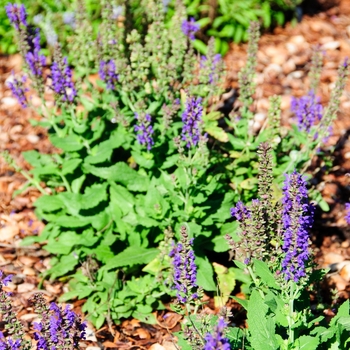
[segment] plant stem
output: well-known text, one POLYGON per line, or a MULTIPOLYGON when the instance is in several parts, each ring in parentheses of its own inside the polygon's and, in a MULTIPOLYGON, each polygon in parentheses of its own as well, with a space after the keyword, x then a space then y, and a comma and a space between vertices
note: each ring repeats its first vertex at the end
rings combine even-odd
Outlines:
POLYGON ((291 346, 294 342, 294 328, 293 330, 294 322, 294 315, 293 317, 294 311, 294 284, 291 284, 289 299, 289 314, 287 318, 288 319, 289 335, 289 344, 291 344, 291 346))

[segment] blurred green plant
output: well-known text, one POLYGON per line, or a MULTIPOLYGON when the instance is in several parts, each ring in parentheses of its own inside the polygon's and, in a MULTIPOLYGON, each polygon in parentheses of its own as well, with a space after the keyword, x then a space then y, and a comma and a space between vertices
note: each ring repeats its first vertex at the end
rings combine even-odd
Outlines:
POLYGON ((194 17, 200 25, 202 29, 202 33, 194 43, 194 47, 202 53, 206 53, 206 43, 209 37, 215 37, 216 51, 223 55, 229 50, 229 42, 239 43, 248 39, 247 30, 251 21, 259 21, 265 30, 277 25, 282 26, 286 21, 286 15, 294 13, 302 0, 216 0, 212 1, 204 0, 187 0, 185 3, 188 15, 194 17))

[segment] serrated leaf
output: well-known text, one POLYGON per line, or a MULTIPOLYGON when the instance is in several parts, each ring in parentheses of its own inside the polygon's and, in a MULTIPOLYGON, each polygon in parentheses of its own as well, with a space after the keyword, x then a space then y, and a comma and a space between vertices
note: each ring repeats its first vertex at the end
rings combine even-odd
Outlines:
POLYGON ((262 261, 255 259, 253 259, 255 270, 257 275, 262 279, 265 284, 271 288, 275 289, 280 290, 280 286, 276 283, 276 280, 274 276, 271 272, 266 263, 262 261))
POLYGON ((152 260, 159 254, 159 250, 155 248, 148 248, 150 249, 145 248, 132 246, 127 248, 122 252, 117 255, 113 258, 109 260, 105 267, 107 270, 116 268, 124 266, 130 266, 138 264, 147 264, 152 260))
POLYGON ((273 350, 278 349, 279 345, 278 339, 276 337, 275 328, 275 324, 273 318, 267 316, 268 308, 261 296, 257 290, 253 290, 250 299, 248 303, 247 314, 248 320, 247 320, 249 329, 250 337, 249 337, 251 345, 254 350, 273 350))
POLYGON ((47 245, 44 246, 45 250, 46 250, 54 254, 65 255, 69 255, 72 250, 76 244, 78 244, 81 239, 81 235, 76 234, 74 231, 65 231, 65 232, 60 233, 59 240, 54 239, 50 239, 47 245))
POLYGON ((202 287, 204 290, 211 291, 216 291, 217 289, 216 285, 213 278, 213 269, 207 257, 204 258, 200 257, 196 257, 195 262, 197 266, 197 281, 198 285, 202 287))
POLYGON ((82 141, 81 137, 72 134, 68 135, 63 138, 61 138, 55 134, 51 134, 49 138, 51 142, 54 146, 67 152, 73 152, 81 150, 84 146, 82 143, 82 141))
POLYGON ((76 217, 64 215, 62 216, 61 216, 54 222, 58 225, 64 227, 71 228, 75 228, 82 227, 86 226, 90 224, 90 219, 85 217, 76 217))
POLYGON ((61 257, 59 262, 55 264, 52 268, 50 268, 47 272, 50 276, 50 280, 54 280, 58 277, 65 275, 69 272, 75 270, 75 266, 79 263, 78 259, 73 256, 73 254, 68 255, 64 256, 61 257))
POLYGON ((107 189, 108 183, 104 183, 102 184, 94 184, 91 186, 86 188, 83 195, 81 197, 80 201, 81 205, 81 209, 90 209, 96 207, 100 203, 103 201, 107 200, 108 194, 107 189))
POLYGON ((34 202, 34 206, 41 210, 46 212, 50 212, 58 210, 64 208, 64 204, 57 195, 44 195, 40 197, 34 202))
POLYGON ((81 204, 80 199, 81 201, 81 196, 82 195, 69 192, 62 192, 57 195, 59 198, 64 204, 64 208, 66 208, 68 213, 74 216, 77 216, 81 208, 81 204))
POLYGON ((114 165, 110 167, 95 167, 88 164, 84 164, 83 167, 85 173, 89 172, 98 177, 105 179, 109 181, 114 181, 122 184, 126 186, 129 190, 133 191, 146 192, 149 186, 149 178, 141 175, 131 168, 124 162, 119 162, 114 165))
POLYGON ((61 171, 63 175, 70 174, 74 172, 74 171, 79 165, 82 161, 81 159, 71 159, 64 161, 61 171))
POLYGON ((295 340, 295 348, 299 350, 315 350, 317 349, 319 344, 319 340, 318 337, 315 337, 304 335, 295 340))

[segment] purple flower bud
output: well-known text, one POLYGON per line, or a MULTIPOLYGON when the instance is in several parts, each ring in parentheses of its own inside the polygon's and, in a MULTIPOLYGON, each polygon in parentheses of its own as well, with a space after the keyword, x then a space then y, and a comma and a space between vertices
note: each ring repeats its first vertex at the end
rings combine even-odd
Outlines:
POLYGON ((309 239, 308 230, 312 227, 313 219, 314 207, 309 204, 306 183, 300 174, 295 171, 290 175, 286 174, 283 190, 284 195, 282 200, 283 208, 282 218, 284 230, 284 240, 283 249, 285 256, 282 262, 282 271, 287 281, 292 279, 297 283, 301 277, 306 276, 305 269, 305 265, 309 258, 309 239))
POLYGON ((183 128, 182 129, 182 140, 187 142, 187 147, 196 146, 199 141, 200 137, 200 125, 202 121, 203 108, 201 104, 202 100, 201 96, 197 98, 193 97, 188 97, 186 101, 185 110, 182 115, 183 128))
POLYGON ((24 87, 24 83, 26 82, 26 76, 22 76, 22 78, 20 79, 16 79, 13 74, 13 80, 9 82, 8 81, 8 86, 9 86, 11 90, 13 95, 16 98, 23 108, 27 108, 27 100, 25 94, 25 92, 29 91, 29 89, 24 87))
POLYGON ((349 226, 350 224, 350 203, 346 203, 345 206, 346 213, 345 218, 346 221, 349 226))
POLYGON ((189 21, 185 20, 182 23, 182 24, 181 28, 183 33, 191 40, 195 40, 195 36, 194 35, 200 28, 200 27, 196 22, 195 24, 195 20, 192 16, 189 21))
POLYGON ((114 62, 112 59, 108 61, 101 60, 100 62, 99 75, 102 80, 106 83, 108 91, 109 90, 114 90, 115 84, 118 81, 119 77, 117 73, 116 72, 116 67, 114 62))
POLYGON ((76 25, 75 17, 75 13, 73 12, 64 12, 62 16, 63 23, 70 26, 74 29, 75 29, 76 25))
POLYGON ((301 97, 300 99, 292 98, 291 106, 291 110, 297 118, 298 127, 300 131, 304 131, 309 132, 311 128, 316 122, 321 120, 322 116, 323 109, 320 103, 320 98, 315 95, 314 91, 309 91, 308 95, 301 97))
POLYGON ((25 59, 28 65, 28 67, 32 75, 36 78, 41 77, 43 72, 43 68, 46 64, 46 60, 45 56, 39 54, 40 50, 41 50, 40 43, 40 37, 39 30, 40 29, 36 28, 34 36, 30 37, 29 44, 30 44, 30 48, 26 54, 25 59))
POLYGON ((67 57, 62 58, 64 59, 59 59, 58 62, 53 62, 51 69, 52 83, 52 87, 56 94, 60 96, 63 101, 68 101, 72 102, 77 94, 74 84, 72 80, 72 72, 68 64, 67 57))
POLYGON ((26 10, 23 4, 21 4, 21 5, 8 3, 5 7, 7 15, 11 23, 15 28, 17 30, 19 30, 21 24, 22 25, 26 27, 27 27, 27 23, 26 18, 27 20, 27 15, 26 10))
POLYGON ((224 337, 224 331, 227 325, 223 317, 219 317, 218 323, 214 329, 213 333, 207 333, 204 339, 205 339, 206 343, 205 342, 204 350, 230 350, 230 346, 227 338, 224 337))
POLYGON ((152 136, 154 132, 152 125, 150 125, 151 121, 151 117, 148 113, 143 117, 141 116, 137 113, 135 113, 135 118, 137 119, 138 123, 138 124, 134 126, 134 129, 137 134, 137 139, 140 145, 146 145, 148 151, 150 151, 154 143, 152 136))
POLYGON ((231 209, 231 216, 236 218, 239 222, 242 222, 251 217, 251 215, 249 211, 245 205, 240 201, 238 203, 237 201, 236 207, 232 208, 231 209))

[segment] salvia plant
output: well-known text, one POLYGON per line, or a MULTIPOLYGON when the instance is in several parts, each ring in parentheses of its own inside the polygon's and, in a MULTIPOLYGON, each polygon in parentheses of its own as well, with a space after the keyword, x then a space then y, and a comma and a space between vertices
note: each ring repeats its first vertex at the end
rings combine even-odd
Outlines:
POLYGON ((11 304, 11 293, 3 290, 12 279, 12 275, 5 276, 0 269, 0 312, 2 316, 2 322, 5 326, 5 330, 0 333, 0 350, 29 350, 34 348, 38 350, 57 349, 79 349, 79 341, 85 338, 86 323, 81 321, 80 317, 71 310, 68 304, 63 311, 60 306, 53 302, 48 306, 46 301, 42 294, 38 293, 33 296, 31 300, 34 310, 41 319, 40 322, 34 322, 34 334, 35 346, 33 346, 29 336, 24 330, 23 326, 19 320, 17 320, 15 312, 11 304))
POLYGON ((350 317, 350 306, 348 300, 339 307, 335 316, 328 322, 322 314, 323 309, 320 303, 311 307, 310 296, 317 285, 322 279, 326 272, 315 268, 309 235, 309 231, 313 223, 314 205, 309 202, 306 182, 302 175, 295 171, 285 175, 281 201, 274 202, 271 183, 273 164, 271 154, 272 148, 264 142, 259 148, 259 198, 253 200, 249 206, 239 202, 231 210, 231 214, 239 224, 238 237, 227 234, 227 241, 233 253, 235 266, 248 276, 249 299, 234 298, 245 309, 247 316, 247 328, 240 328, 230 325, 230 312, 223 306, 218 316, 205 314, 199 299, 200 291, 196 284, 196 267, 193 261, 192 241, 188 239, 186 227, 181 228, 181 239, 170 254, 174 268, 174 287, 178 292, 177 299, 179 303, 173 308, 186 317, 182 330, 178 335, 181 349, 259 349, 263 350, 276 349, 345 349, 349 347, 350 339, 349 327, 350 317))
MULTIPOLYGON (((215 106, 224 90, 224 66, 221 56, 215 53, 215 40, 209 40, 206 56, 196 55, 193 45, 198 23, 187 17, 183 1, 177 0, 170 27, 164 24, 166 14, 163 0, 142 0, 142 11, 135 6, 135 2, 101 0, 101 24, 96 30, 91 24, 91 17, 84 0, 78 0, 76 4, 73 35, 68 45, 71 51, 68 59, 59 42, 54 44, 52 58, 45 57, 41 49, 40 32, 32 23, 22 5, 8 3, 6 11, 16 33, 18 45, 24 60, 24 74, 13 76, 9 86, 23 108, 33 108, 31 94, 36 94, 42 104, 36 109, 42 118, 31 122, 47 128, 50 141, 60 151, 50 154, 29 151, 22 154, 33 168, 28 172, 21 170, 8 153, 3 152, 4 159, 27 178, 27 186, 34 186, 43 194, 35 203, 37 216, 47 224, 41 235, 26 238, 25 243, 42 242, 46 250, 53 254, 50 268, 44 276, 53 279, 68 275, 70 291, 62 297, 63 302, 74 298, 87 299, 82 309, 96 326, 100 327, 106 320, 116 322, 131 316, 147 322, 156 322, 152 310, 165 308, 162 301, 170 296, 177 296, 180 303, 188 304, 187 314, 200 309, 202 291, 215 292, 217 288, 216 279, 224 290, 222 298, 215 298, 217 306, 226 303, 238 279, 247 287, 251 281, 238 267, 229 267, 228 272, 215 261, 218 253, 230 252, 224 235, 236 232, 238 224, 257 233, 248 235, 256 246, 255 251, 249 241, 242 241, 236 260, 252 271, 254 260, 265 259, 272 248, 279 258, 289 253, 291 260, 285 259, 284 268, 294 278, 294 269, 302 273, 294 263, 294 255, 305 264, 310 256, 299 256, 294 221, 290 231, 290 243, 281 244, 283 208, 278 206, 282 191, 280 187, 286 172, 292 185, 302 182, 299 174, 306 170, 313 155, 320 153, 338 109, 340 96, 344 88, 348 72, 347 60, 339 69, 339 77, 332 94, 330 103, 319 118, 314 118, 309 130, 298 128, 298 116, 292 129, 280 128, 280 97, 272 97, 266 124, 259 130, 254 129, 255 72, 259 37, 259 23, 253 22, 248 30, 249 42, 247 65, 239 72, 240 95, 234 109, 225 116, 215 106), (260 168, 266 166, 269 170, 264 181, 266 188, 259 184, 260 168), (267 158, 259 165, 257 154, 268 154, 267 158), (257 149, 265 140, 271 140, 270 146, 257 149), (230 209, 233 202, 238 203, 232 213, 237 220, 232 219, 230 209), (180 283, 176 280, 190 277, 192 282, 180 283), (168 288, 175 276, 175 288, 168 288), (178 270, 170 262, 175 257, 178 270), (74 57, 74 69, 69 58, 74 57)), ((194 316, 188 320, 202 333, 191 333, 191 327, 186 327, 186 337, 199 346, 216 343, 210 336, 214 320, 200 323, 194 316)), ((216 330, 218 344, 226 344, 223 328, 229 322, 226 310, 216 330)), ((315 77, 311 89, 316 97, 317 80, 322 66, 316 56, 309 76, 315 77)), ((297 103, 303 111, 294 114, 309 118, 309 109, 318 104, 317 97, 309 103, 297 103)), ((319 194, 314 196, 318 204, 324 203, 319 194)))

